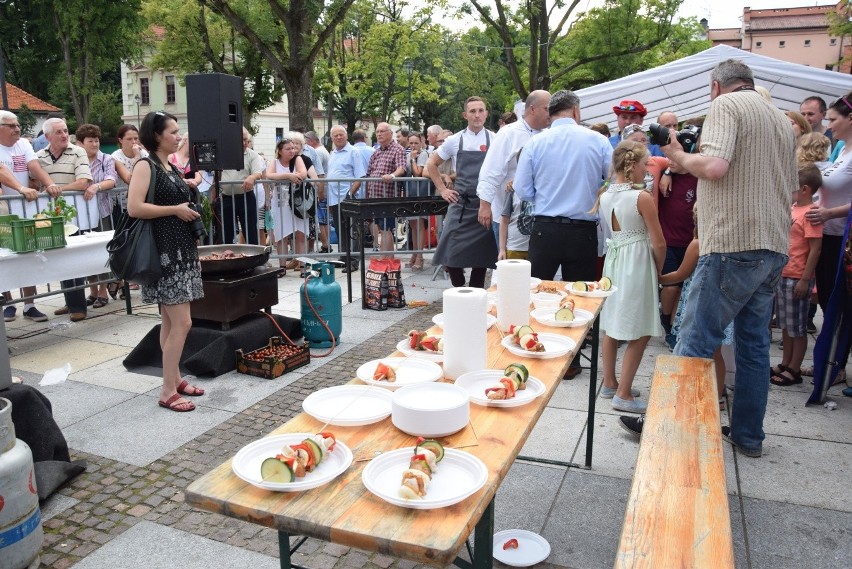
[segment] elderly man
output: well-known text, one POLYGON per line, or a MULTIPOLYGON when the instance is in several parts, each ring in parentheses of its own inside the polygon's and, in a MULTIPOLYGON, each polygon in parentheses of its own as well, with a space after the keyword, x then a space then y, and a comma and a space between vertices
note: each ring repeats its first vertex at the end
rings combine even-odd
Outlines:
POLYGON ((462 116, 467 120, 467 127, 449 137, 430 157, 427 163, 425 175, 431 179, 442 197, 450 204, 433 260, 434 265, 442 265, 446 268, 454 287, 465 286, 465 268, 471 267, 469 283, 471 287, 484 288, 487 268, 494 268, 497 258, 497 243, 490 226, 486 228, 478 221, 479 199, 476 193, 481 167, 496 134, 484 127, 488 114, 485 102, 482 98, 474 96, 466 99, 462 116), (455 178, 453 187, 448 187, 439 167, 447 161, 452 161, 455 166, 455 178))
POLYGON ((239 223, 246 243, 255 245, 259 243, 257 224, 258 218, 256 197, 254 191, 256 183, 263 177, 264 169, 264 162, 257 152, 250 148, 251 136, 245 126, 242 130, 244 153, 244 168, 237 170, 222 170, 218 203, 215 209, 217 214, 221 213, 222 235, 223 244, 232 244, 235 240, 237 222, 239 223))
MULTIPOLYGON (((612 107, 617 118, 618 128, 618 132, 611 136, 609 140, 614 149, 622 139, 622 132, 624 128, 631 124, 642 125, 647 112, 647 110, 641 102, 633 100, 623 100, 617 105, 612 107)), ((652 156, 664 156, 659 146, 651 144, 647 146, 652 156)))
POLYGON ((678 119, 675 113, 671 111, 662 111, 658 117, 657 122, 662 126, 670 130, 677 130, 678 126, 678 119))
POLYGON ((535 90, 526 97, 524 116, 519 120, 508 124, 497 133, 482 165, 476 192, 480 200, 478 219, 485 228, 492 227, 496 238, 499 242, 499 220, 502 214, 507 185, 514 178, 519 152, 530 139, 549 125, 550 121, 548 107, 550 100, 550 93, 544 90, 535 90))
MULTIPOLYGON (((352 179, 363 178, 366 174, 366 167, 354 146, 348 142, 346 128, 341 125, 335 125, 331 130, 331 134, 333 146, 329 161, 328 179, 332 180, 345 178, 352 179)), ((330 217, 338 236, 340 252, 352 251, 352 247, 349 232, 344 230, 339 210, 339 203, 345 199, 353 199, 361 185, 361 181, 339 181, 327 183, 327 197, 330 217)), ((344 273, 358 271, 358 258, 352 255, 352 264, 343 268, 344 273)), ((341 256, 341 260, 345 260, 345 256, 341 256)))
MULTIPOLYGON (((362 129, 357 129, 353 131, 352 138, 352 144, 358 155, 362 161, 364 169, 367 169, 371 157, 375 150, 374 148, 367 143, 368 136, 366 131, 362 129)), ((361 197, 363 197, 364 189, 362 188, 361 193, 361 197)))
POLYGON ((438 138, 442 130, 443 130, 441 126, 437 124, 433 124, 427 128, 426 132, 426 136, 428 144, 427 149, 430 154, 438 147, 438 138))
MULTIPOLYGON (((41 166, 50 177, 53 183, 60 184, 62 192, 74 190, 85 191, 91 184, 92 180, 86 151, 80 147, 69 143, 69 133, 65 121, 61 119, 48 119, 43 126, 44 133, 48 141, 48 146, 37 153, 37 157, 41 166)), ((83 287, 76 290, 64 293, 66 305, 53 313, 57 315, 70 314, 71 321, 75 322, 85 319, 87 314, 86 296, 83 287)), ((81 287, 86 283, 84 278, 65 280, 61 283, 63 288, 81 287)), ((78 218, 82 219, 86 211, 78 210, 78 218)), ((98 208, 96 202, 93 207, 98 208)))
MULTIPOLYGON (((740 453, 750 457, 761 457, 764 437, 763 422, 767 403, 770 335, 769 328, 775 286, 787 261, 791 196, 798 188, 794 138, 785 114, 769 104, 755 91, 752 70, 741 61, 730 59, 717 65, 711 75, 711 102, 701 135, 700 154, 687 154, 673 134, 664 149, 668 158, 698 178, 697 198, 700 258, 692 279, 678 341, 674 351, 675 355, 710 358, 724 339, 724 330, 733 320, 736 350, 736 385, 729 427, 722 427, 722 434, 740 453)), ((643 418, 621 417, 620 424, 631 433, 641 434, 643 418)))
MULTIPOLYGON (((378 198, 390 199, 398 197, 397 189, 393 179, 404 175, 406 166, 406 153, 404 148, 395 140, 393 131, 388 123, 382 122, 377 125, 376 131, 378 147, 371 156, 368 165, 366 178, 381 178, 380 181, 367 182, 366 197, 371 199, 378 198)), ((380 234, 381 244, 379 248, 383 251, 393 251, 395 246, 395 238, 393 234, 395 227, 395 217, 386 217, 374 219, 380 234)))
MULTIPOLYGON (((59 195, 60 190, 41 167, 35 153, 27 140, 21 137, 21 128, 16 115, 8 111, 0 110, 0 167, 0 185, 3 195, 22 196, 23 200, 15 199, 4 203, 9 205, 9 213, 17 215, 22 218, 31 218, 47 205, 46 200, 38 200, 39 192, 30 186, 30 177, 49 189, 52 195, 59 195)), ((46 321, 47 317, 36 308, 33 301, 25 301, 23 313, 25 318, 38 322, 46 321)), ((14 305, 9 305, 4 308, 4 321, 15 321, 17 309, 14 305)), ((24 297, 34 296, 37 292, 35 286, 23 288, 24 297)), ((6 299, 11 299, 11 293, 5 292, 6 299)))

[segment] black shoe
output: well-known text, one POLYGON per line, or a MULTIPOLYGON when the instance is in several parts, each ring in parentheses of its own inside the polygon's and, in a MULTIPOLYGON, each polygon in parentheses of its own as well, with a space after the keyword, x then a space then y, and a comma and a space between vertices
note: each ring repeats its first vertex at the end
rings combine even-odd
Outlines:
POLYGON ((619 420, 619 424, 624 430, 638 439, 641 437, 645 418, 645 414, 637 416, 620 416, 619 420))
POLYGON ((807 332, 810 333, 816 333, 817 329, 812 319, 809 319, 807 325, 807 332))
POLYGON ((352 263, 349 267, 344 267, 341 272, 346 273, 357 272, 359 268, 358 264, 357 264, 352 263))
POLYGON ((746 449, 736 444, 731 438, 731 430, 729 426, 722 426, 721 429, 723 439, 733 445, 737 450, 737 451, 746 456, 753 458, 757 458, 762 456, 762 449, 746 449))

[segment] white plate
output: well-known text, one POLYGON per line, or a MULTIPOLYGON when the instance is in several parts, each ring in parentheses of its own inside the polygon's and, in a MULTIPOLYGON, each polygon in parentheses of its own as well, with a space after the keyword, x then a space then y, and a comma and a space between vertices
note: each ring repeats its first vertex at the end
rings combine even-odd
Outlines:
POLYGON ((370 361, 360 366, 356 372, 358 379, 369 385, 378 386, 392 391, 404 386, 412 384, 437 381, 443 377, 443 370, 439 365, 426 359, 390 357, 370 361), (381 361, 394 369, 396 373, 396 380, 393 382, 373 380, 373 375, 377 366, 381 361))
POLYGON ((590 297, 595 298, 608 297, 615 293, 619 289, 613 285, 609 291, 596 290, 592 291, 576 291, 571 289, 571 283, 565 284, 565 290, 574 295, 584 297, 590 297))
MULTIPOLYGON (((434 324, 442 328, 444 323, 444 316, 442 312, 433 316, 432 321, 434 324)), ((497 322, 497 318, 494 315, 486 314, 487 329, 490 329, 497 322)))
POLYGON ((321 422, 337 426, 361 426, 378 422, 390 416, 392 409, 392 394, 387 390, 368 386, 345 385, 322 389, 311 394, 304 399, 302 406, 306 413, 321 422))
POLYGON ((512 529, 496 533, 493 538, 493 557, 504 564, 515 567, 527 567, 544 561, 549 555, 551 551, 550 545, 542 536, 526 530, 512 529), (511 538, 518 539, 519 548, 504 550, 502 545, 511 538))
MULTIPOLYGON (((531 290, 537 288, 541 284, 542 280, 538 278, 534 277, 530 277, 530 283, 529 287, 531 290)), ((499 286, 496 275, 498 274, 495 270, 492 277, 492 286, 499 286)))
POLYGON ((296 492, 318 487, 329 482, 342 473, 352 464, 353 455, 350 449, 338 439, 333 450, 328 453, 323 461, 311 472, 293 482, 286 483, 266 482, 261 478, 260 470, 263 461, 280 453, 282 447, 288 444, 296 444, 313 435, 305 433, 293 433, 266 437, 245 446, 237 453, 232 462, 232 470, 241 479, 255 486, 266 490, 288 492, 296 492))
POLYGON ((501 378, 505 377, 503 371, 497 370, 480 370, 466 373, 457 378, 455 385, 469 392, 471 402, 482 406, 501 407, 515 407, 525 405, 545 392, 545 385, 535 377, 529 376, 526 384, 526 389, 516 391, 515 397, 507 400, 489 400, 485 394, 485 389, 496 385, 501 378))
POLYGON ((546 359, 560 357, 570 352, 576 345, 575 341, 570 338, 558 334, 544 333, 538 333, 538 338, 545 348, 545 352, 533 352, 525 350, 513 343, 511 335, 506 335, 500 343, 513 354, 523 357, 546 359))
POLYGON ((64 236, 68 237, 79 231, 78 227, 76 225, 68 223, 65 223, 63 226, 64 236))
POLYGON ((591 312, 581 309, 573 309, 575 317, 574 321, 567 322, 555 320, 556 309, 535 309, 529 314, 539 322, 547 326, 564 328, 585 326, 594 316, 591 312))
POLYGON ((468 453, 446 447, 444 457, 433 474, 425 498, 414 500, 408 500, 399 496, 398 491, 401 485, 402 472, 408 468, 413 451, 412 446, 383 454, 372 460, 363 471, 362 479, 366 488, 372 493, 386 502, 403 507, 415 509, 433 509, 445 507, 458 503, 480 490, 488 480, 488 470, 484 463, 476 457, 468 453))
MULTIPOLYGON (((410 348, 408 337, 397 344, 396 349, 407 356, 425 359, 435 362, 443 362, 443 353, 434 352, 423 350, 415 350, 410 348)), ((435 336, 439 338, 441 336, 435 336)))

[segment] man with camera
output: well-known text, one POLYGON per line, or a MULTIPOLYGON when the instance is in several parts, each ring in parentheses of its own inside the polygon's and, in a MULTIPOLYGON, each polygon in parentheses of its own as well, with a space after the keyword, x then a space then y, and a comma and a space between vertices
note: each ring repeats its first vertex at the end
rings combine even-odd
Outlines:
MULTIPOLYGON (((699 154, 687 154, 672 132, 663 150, 668 158, 698 178, 698 202, 700 257, 694 274, 675 355, 710 358, 723 339, 725 327, 733 320, 735 327, 736 359, 736 392, 731 413, 730 427, 722 427, 722 435, 747 457, 758 457, 762 455, 763 423, 767 402, 770 336, 768 326, 771 314, 774 288, 787 259, 791 196, 798 189, 794 137, 785 115, 767 102, 755 91, 751 69, 738 60, 730 59, 719 64, 711 74, 711 102, 701 137, 699 154)), ((620 417, 620 424, 631 433, 641 434, 644 417, 620 417)))

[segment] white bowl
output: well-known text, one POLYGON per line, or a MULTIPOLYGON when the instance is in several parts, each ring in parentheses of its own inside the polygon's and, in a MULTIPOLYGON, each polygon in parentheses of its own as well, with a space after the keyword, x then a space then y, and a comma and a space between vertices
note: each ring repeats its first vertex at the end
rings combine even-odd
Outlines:
POLYGON ((557 293, 540 292, 531 294, 531 298, 536 309, 557 309, 563 296, 557 293))
POLYGON ((394 425, 402 431, 413 436, 433 437, 442 437, 458 432, 468 424, 470 410, 469 395, 464 389, 449 383, 423 383, 403 387, 393 392, 391 417, 394 425))

